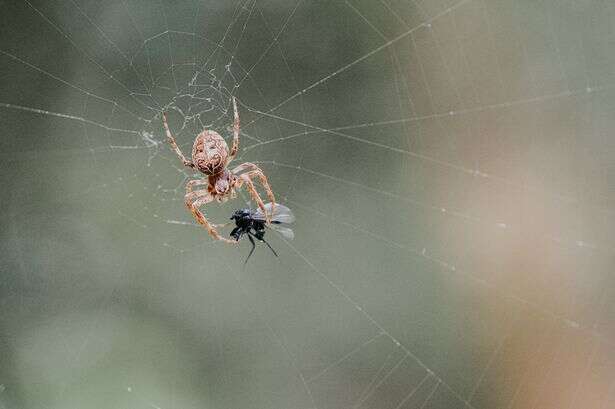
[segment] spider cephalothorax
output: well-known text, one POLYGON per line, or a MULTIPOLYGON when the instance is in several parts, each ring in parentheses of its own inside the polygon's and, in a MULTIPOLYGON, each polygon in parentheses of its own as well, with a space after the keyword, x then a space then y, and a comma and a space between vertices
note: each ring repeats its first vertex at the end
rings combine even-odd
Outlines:
POLYGON ((233 96, 232 102, 234 111, 233 142, 230 152, 224 139, 216 132, 212 130, 205 130, 196 137, 193 146, 191 160, 187 160, 177 145, 168 125, 166 116, 163 112, 163 123, 169 143, 185 166, 198 170, 208 177, 188 181, 186 185, 185 203, 198 222, 206 228, 213 238, 234 244, 237 240, 230 240, 220 236, 213 225, 209 223, 199 208, 204 205, 214 200, 223 202, 236 196, 236 189, 240 188, 245 184, 250 194, 259 207, 267 217, 266 222, 269 223, 270 217, 263 202, 254 186, 252 178, 257 177, 263 186, 271 203, 275 207, 275 198, 266 177, 260 168, 252 163, 244 163, 229 171, 227 167, 237 154, 239 147, 239 138, 240 124, 236 101, 233 96), (193 190, 195 186, 207 185, 207 189, 193 190))

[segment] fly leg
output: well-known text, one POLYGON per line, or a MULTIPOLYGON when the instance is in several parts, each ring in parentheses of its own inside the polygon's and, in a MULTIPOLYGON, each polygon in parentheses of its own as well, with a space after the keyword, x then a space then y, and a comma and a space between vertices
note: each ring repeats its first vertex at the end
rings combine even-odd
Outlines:
POLYGON ((251 251, 250 251, 248 256, 244 262, 244 265, 246 265, 249 258, 250 258, 254 251, 256 246, 251 234, 249 233, 248 232, 248 237, 252 246, 251 251))

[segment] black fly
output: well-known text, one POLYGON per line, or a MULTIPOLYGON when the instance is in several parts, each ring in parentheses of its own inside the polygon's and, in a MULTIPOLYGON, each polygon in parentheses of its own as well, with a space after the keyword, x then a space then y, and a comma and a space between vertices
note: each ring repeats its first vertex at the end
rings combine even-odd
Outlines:
MULTIPOLYGON (((295 219, 290 209, 283 205, 276 203, 274 212, 271 218, 271 225, 267 226, 264 213, 259 209, 255 210, 249 209, 241 209, 234 212, 230 219, 235 221, 236 227, 231 231, 230 236, 239 242, 243 235, 247 235, 252 245, 252 248, 244 263, 245 265, 255 249, 255 243, 253 238, 265 243, 277 258, 278 254, 275 251, 264 238, 266 228, 270 227, 287 239, 291 240, 295 237, 293 231, 289 228, 284 226, 284 224, 292 223, 295 219)), ((264 206, 269 214, 271 210, 271 203, 268 203, 264 206)))

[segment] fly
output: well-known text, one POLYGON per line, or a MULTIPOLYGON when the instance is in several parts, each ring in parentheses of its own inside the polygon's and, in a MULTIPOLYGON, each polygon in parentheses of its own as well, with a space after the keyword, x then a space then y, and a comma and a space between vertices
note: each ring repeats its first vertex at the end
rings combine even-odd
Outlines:
POLYGON ((285 239, 292 240, 294 237, 294 231, 285 225, 294 222, 295 218, 290 209, 283 205, 276 203, 273 214, 271 214, 272 203, 265 203, 266 212, 271 215, 271 224, 267 226, 265 215, 260 208, 255 210, 249 208, 236 210, 233 214, 230 219, 235 221, 236 227, 231 231, 230 236, 238 241, 246 234, 252 245, 250 252, 244 262, 244 266, 254 251, 256 246, 254 239, 265 243, 277 258, 277 253, 264 238, 266 232, 266 228, 268 227, 282 235, 285 239))

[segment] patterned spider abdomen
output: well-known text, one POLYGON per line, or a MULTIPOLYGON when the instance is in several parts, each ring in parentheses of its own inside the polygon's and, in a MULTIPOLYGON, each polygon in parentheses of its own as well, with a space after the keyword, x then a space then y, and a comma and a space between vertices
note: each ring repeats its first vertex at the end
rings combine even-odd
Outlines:
POLYGON ((207 175, 214 175, 224 170, 228 160, 228 147, 225 141, 217 132, 210 130, 205 130, 196 137, 193 147, 192 154, 192 160, 197 169, 207 175))

